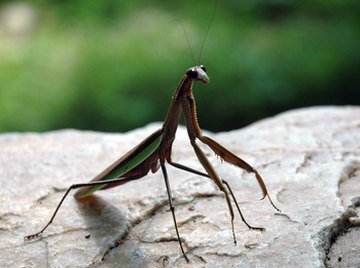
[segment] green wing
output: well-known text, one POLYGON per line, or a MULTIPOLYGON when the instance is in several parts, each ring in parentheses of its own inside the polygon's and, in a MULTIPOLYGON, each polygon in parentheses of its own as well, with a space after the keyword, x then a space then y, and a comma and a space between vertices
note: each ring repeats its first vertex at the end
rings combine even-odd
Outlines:
MULTIPOLYGON (((148 137, 142 142, 111 165, 98 175, 92 180, 93 182, 98 181, 115 179, 120 178, 137 167, 145 161, 149 156, 156 151, 160 145, 163 137, 162 132, 162 128, 148 137)), ((100 190, 109 185, 108 183, 107 183, 97 185, 85 187, 79 190, 76 194, 76 198, 83 198, 88 196, 99 190, 100 190)))

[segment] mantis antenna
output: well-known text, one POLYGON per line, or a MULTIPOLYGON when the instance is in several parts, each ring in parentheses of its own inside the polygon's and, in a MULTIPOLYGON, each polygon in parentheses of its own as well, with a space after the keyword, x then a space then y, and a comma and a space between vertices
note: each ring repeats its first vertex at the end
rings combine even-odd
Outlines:
POLYGON ((213 1, 215 2, 214 8, 210 21, 208 25, 203 39, 201 45, 198 58, 196 62, 194 55, 190 41, 189 37, 183 23, 178 19, 176 19, 177 21, 181 26, 183 30, 186 41, 188 45, 191 57, 192 58, 194 63, 198 65, 200 65, 200 62, 204 46, 208 35, 214 20, 216 14, 217 8, 217 1, 213 1))
POLYGON ((204 46, 205 43, 210 30, 214 20, 216 14, 217 8, 217 1, 215 1, 214 11, 213 11, 210 22, 209 23, 203 39, 200 49, 198 60, 198 64, 200 64, 200 62, 204 46))

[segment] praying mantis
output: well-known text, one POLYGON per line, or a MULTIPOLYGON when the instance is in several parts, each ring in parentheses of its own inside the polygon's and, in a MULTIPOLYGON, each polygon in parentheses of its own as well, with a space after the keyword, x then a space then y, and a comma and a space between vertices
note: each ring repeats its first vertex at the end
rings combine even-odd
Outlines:
POLYGON ((276 210, 280 211, 273 202, 268 192, 265 184, 261 176, 257 170, 214 140, 204 135, 203 135, 198 123, 195 100, 192 91, 194 82, 197 81, 207 84, 209 80, 205 66, 200 65, 187 69, 181 80, 172 99, 167 116, 161 128, 149 136, 139 144, 99 174, 91 182, 74 184, 69 187, 63 196, 47 224, 38 232, 25 237, 25 240, 29 240, 39 236, 44 232, 53 221, 61 206, 72 189, 80 189, 75 193, 75 198, 79 200, 86 198, 99 190, 103 190, 118 186, 142 178, 150 172, 154 173, 161 169, 164 179, 167 192, 168 201, 172 215, 178 242, 183 256, 188 261, 190 261, 184 249, 178 228, 167 170, 165 164, 167 163, 176 168, 204 177, 210 178, 223 193, 227 204, 230 215, 233 240, 236 245, 233 202, 242 220, 248 228, 256 230, 264 230, 264 228, 251 226, 245 219, 241 211, 235 196, 230 186, 226 180, 220 178, 204 152, 197 143, 198 140, 206 145, 217 155, 223 160, 250 173, 253 173, 262 191, 263 195, 262 199, 267 197, 270 203, 276 210), (199 171, 176 162, 172 161, 172 147, 179 122, 181 114, 183 114, 190 142, 198 159, 205 171, 206 172, 199 171))

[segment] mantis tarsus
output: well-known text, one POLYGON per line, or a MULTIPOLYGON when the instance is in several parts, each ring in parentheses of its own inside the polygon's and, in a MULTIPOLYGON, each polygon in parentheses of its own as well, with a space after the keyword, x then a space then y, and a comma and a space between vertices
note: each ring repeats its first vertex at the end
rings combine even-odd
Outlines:
POLYGON ((209 82, 205 67, 201 65, 188 69, 180 82, 174 95, 166 118, 162 128, 156 131, 114 163, 98 175, 91 181, 87 183, 74 184, 68 188, 45 227, 37 233, 25 237, 26 240, 36 237, 43 233, 52 222, 63 202, 71 190, 80 188, 74 196, 78 199, 83 199, 93 194, 95 191, 102 190, 121 185, 128 182, 142 178, 151 171, 155 173, 160 167, 164 177, 168 198, 169 204, 173 219, 177 237, 182 253, 186 260, 189 261, 182 244, 178 229, 168 176, 165 164, 166 162, 175 167, 191 173, 212 179, 220 190, 223 192, 230 212, 233 240, 236 245, 236 239, 234 227, 234 212, 231 197, 242 220, 250 229, 265 230, 260 227, 255 227, 248 224, 243 215, 233 192, 227 181, 220 178, 216 172, 203 151, 196 142, 197 139, 208 146, 222 159, 227 162, 254 174, 263 192, 263 198, 267 197, 273 207, 278 210, 272 201, 262 178, 256 169, 212 139, 203 135, 198 123, 195 100, 192 91, 193 81, 200 81, 206 84, 209 82), (173 161, 171 157, 172 147, 179 121, 180 115, 183 113, 185 120, 189 139, 198 159, 206 172, 199 171, 173 161))

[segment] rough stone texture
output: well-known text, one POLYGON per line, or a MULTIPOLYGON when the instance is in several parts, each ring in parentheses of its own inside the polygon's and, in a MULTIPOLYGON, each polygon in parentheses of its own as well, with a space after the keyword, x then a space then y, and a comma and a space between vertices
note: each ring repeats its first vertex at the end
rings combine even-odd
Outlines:
MULTIPOLYGON (((0 267, 327 267, 359 267, 360 165, 360 107, 315 107, 287 112, 275 117, 263 120, 240 130, 210 135, 242 158, 253 164, 264 177, 270 193, 282 213, 275 211, 266 200, 259 201, 261 192, 253 176, 227 164, 221 163, 207 147, 203 147, 218 172, 229 181, 238 199, 244 215, 252 225, 266 227, 266 232, 248 230, 237 214, 235 222, 238 245, 233 244, 229 215, 224 197, 210 180, 168 167, 181 235, 184 240, 191 262, 187 264, 180 252, 167 202, 166 192, 161 172, 150 174, 144 178, 106 191, 98 191, 96 196, 83 203, 77 203, 71 196, 65 201, 53 223, 40 238, 25 242, 22 237, 40 230, 48 220, 67 187, 76 182, 86 182, 161 125, 155 124, 125 134, 113 134, 71 130, 63 130, 45 133, 12 133, 0 135, 0 267)), ((180 127, 173 150, 176 161, 200 170, 200 166, 188 142, 185 129, 180 127)))

